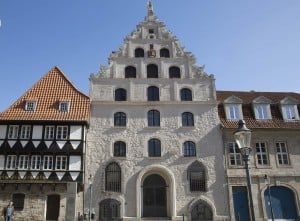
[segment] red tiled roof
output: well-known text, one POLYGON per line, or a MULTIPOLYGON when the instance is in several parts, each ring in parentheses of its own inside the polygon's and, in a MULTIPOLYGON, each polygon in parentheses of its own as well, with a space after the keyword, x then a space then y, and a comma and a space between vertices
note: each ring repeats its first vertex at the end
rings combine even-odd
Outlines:
POLYGON ((252 92, 232 91, 217 91, 217 99, 219 103, 218 108, 219 115, 222 125, 226 128, 238 128, 238 122, 236 121, 226 119, 226 116, 223 102, 232 95, 239 98, 243 101, 242 106, 243 116, 245 121, 248 128, 267 128, 278 129, 282 128, 287 129, 300 129, 300 121, 284 121, 280 109, 280 101, 287 97, 293 98, 298 101, 298 112, 300 108, 300 94, 291 92, 258 92, 250 91, 252 92), (256 98, 261 96, 268 98, 271 102, 271 111, 272 119, 268 120, 256 120, 252 107, 252 101, 256 98))
POLYGON ((5 111, 0 114, 0 120, 15 120, 38 121, 83 121, 88 122, 90 110, 90 98, 78 90, 68 79, 59 68, 55 66, 46 74, 30 89, 5 111), (70 108, 69 112, 62 112, 58 110, 59 102, 63 101, 70 101, 70 108), (25 111, 25 105, 26 101, 37 101, 37 105, 35 111, 25 111))

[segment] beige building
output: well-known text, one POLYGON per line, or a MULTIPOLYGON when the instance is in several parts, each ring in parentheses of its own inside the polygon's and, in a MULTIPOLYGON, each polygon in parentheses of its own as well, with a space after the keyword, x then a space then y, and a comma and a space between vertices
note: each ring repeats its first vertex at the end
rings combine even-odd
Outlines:
POLYGON ((231 220, 239 221, 240 220, 245 221, 250 220, 249 215, 250 213, 247 192, 246 174, 242 157, 234 140, 233 133, 238 129, 238 120, 244 119, 248 128, 252 130, 252 152, 250 156, 250 173, 252 181, 252 192, 255 217, 256 221, 271 220, 273 215, 274 220, 298 220, 299 215, 300 173, 299 167, 300 139, 300 127, 299 110, 300 94, 294 93, 268 92, 249 92, 227 91, 217 91, 217 97, 219 101, 219 114, 222 126, 226 160, 227 181, 228 185, 230 202, 230 212, 231 220))
POLYGON ((120 50, 112 53, 109 58, 109 65, 101 67, 99 72, 90 76, 90 88, 91 110, 90 126, 87 138, 86 184, 91 181, 91 186, 86 186, 85 210, 94 212, 96 220, 165 220, 228 220, 228 199, 223 156, 223 147, 215 89, 215 77, 204 72, 204 68, 196 66, 194 56, 190 53, 185 51, 176 38, 154 14, 152 5, 149 1, 146 17, 131 34, 126 37, 120 50))

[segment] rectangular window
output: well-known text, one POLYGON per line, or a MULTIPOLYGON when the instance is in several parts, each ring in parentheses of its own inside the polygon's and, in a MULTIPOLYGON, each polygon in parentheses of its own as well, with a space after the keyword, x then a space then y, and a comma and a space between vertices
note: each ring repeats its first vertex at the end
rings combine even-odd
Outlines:
POLYGON ((17 157, 16 155, 8 155, 7 158, 6 165, 6 169, 16 169, 17 157))
POLYGON ((256 145, 256 156, 258 165, 269 165, 269 163, 267 151, 266 143, 262 142, 257 142, 256 145))
POLYGON ((53 168, 53 156, 49 155, 45 155, 43 159, 44 159, 43 162, 43 169, 46 170, 52 170, 53 168))
POLYGON ((268 114, 268 105, 266 104, 260 104, 256 106, 256 114, 257 112, 256 118, 259 119, 263 120, 264 119, 269 119, 268 114))
POLYGON ((276 144, 276 148, 277 158, 279 165, 289 165, 288 151, 287 150, 286 143, 282 142, 277 142, 276 144))
POLYGON ((56 168, 54 169, 59 170, 66 170, 67 168, 67 156, 57 156, 56 159, 56 168))
POLYGON ((8 131, 8 139, 16 139, 18 138, 19 130, 19 126, 17 125, 10 125, 8 131))
POLYGON ((229 119, 236 120, 240 119, 239 109, 240 105, 238 104, 230 104, 228 107, 229 115, 229 119))
POLYGON ((241 166, 242 164, 242 157, 237 144, 234 142, 230 142, 229 144, 228 142, 229 156, 229 164, 232 166, 241 166))
POLYGON ((37 102, 35 101, 26 101, 25 108, 26 111, 35 111, 37 102))
POLYGON ((284 105, 284 110, 286 119, 289 120, 295 120, 296 118, 296 116, 295 105, 284 105))
POLYGON ((65 102, 60 102, 59 105, 59 111, 64 112, 69 112, 70 102, 68 101, 63 101, 65 102))
POLYGON ((31 169, 34 170, 38 170, 40 169, 41 161, 41 156, 39 155, 32 155, 31 158, 31 169))
POLYGON ((19 159, 18 169, 22 169, 20 170, 25 169, 23 170, 28 169, 29 163, 29 156, 27 155, 21 155, 20 154, 19 159))
POLYGON ((22 125, 21 127, 21 131, 20 138, 23 139, 30 139, 31 130, 31 126, 29 125, 22 125))
POLYGON ((45 128, 44 139, 48 140, 52 140, 54 139, 54 135, 55 127, 53 126, 45 126, 45 128))
POLYGON ((68 126, 57 126, 57 130, 56 139, 61 140, 66 140, 68 136, 68 126))

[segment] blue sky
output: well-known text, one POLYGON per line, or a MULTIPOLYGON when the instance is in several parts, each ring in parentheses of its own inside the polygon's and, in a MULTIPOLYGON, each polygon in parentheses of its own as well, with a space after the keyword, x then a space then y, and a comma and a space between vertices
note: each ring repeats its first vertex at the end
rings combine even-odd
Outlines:
MULTIPOLYGON (((299 76, 300 54, 300 0, 253 0, 249 1, 227 0, 152 0, 155 14, 178 39, 185 50, 194 53, 199 66, 205 65, 206 72, 215 75, 217 90, 266 91, 300 92, 299 76)), ((125 36, 135 29, 137 24, 143 20, 147 12, 146 5, 148 0, 28 0, 24 1, 14 0, 0 0, 0 74, 1 78, 0 95, 0 111, 4 111, 29 89, 54 66, 58 66, 74 84, 81 91, 89 96, 89 74, 98 72, 100 65, 107 65, 107 59, 111 52, 119 49, 125 36)))

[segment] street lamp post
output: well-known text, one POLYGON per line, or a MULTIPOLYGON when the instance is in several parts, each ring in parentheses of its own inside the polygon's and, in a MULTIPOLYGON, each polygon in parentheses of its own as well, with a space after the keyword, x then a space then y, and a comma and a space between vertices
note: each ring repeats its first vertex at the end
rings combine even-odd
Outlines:
POLYGON ((251 179, 249 168, 249 159, 251 151, 251 145, 250 147, 251 139, 251 130, 246 127, 245 122, 244 120, 240 120, 238 129, 234 132, 234 137, 240 151, 242 155, 245 166, 247 182, 248 196, 249 197, 250 211, 251 221, 255 221, 255 215, 254 211, 252 194, 251 179))
POLYGON ((92 199, 92 176, 91 173, 88 179, 89 181, 89 196, 90 194, 89 201, 89 206, 88 217, 88 221, 91 221, 91 213, 92 199))
POLYGON ((268 202, 270 207, 271 217, 272 221, 276 220, 274 218, 274 214, 273 209, 271 196, 270 185, 270 178, 265 174, 264 178, 265 180, 266 185, 267 183, 268 194, 268 198, 269 198, 268 202))

